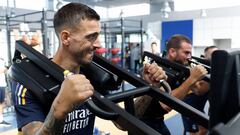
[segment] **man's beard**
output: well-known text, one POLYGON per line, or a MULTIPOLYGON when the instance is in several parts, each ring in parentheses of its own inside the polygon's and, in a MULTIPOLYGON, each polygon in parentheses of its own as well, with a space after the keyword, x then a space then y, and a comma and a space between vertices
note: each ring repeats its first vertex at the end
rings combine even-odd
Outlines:
POLYGON ((183 62, 179 60, 175 60, 176 63, 186 66, 190 65, 189 64, 188 62, 183 62))
POLYGON ((87 65, 91 63, 92 61, 93 56, 93 52, 91 51, 83 51, 85 52, 78 53, 76 56, 77 62, 81 65, 87 65))
POLYGON ((79 63, 81 64, 79 65, 86 66, 84 65, 89 65, 92 61, 92 59, 88 60, 84 59, 80 59, 79 63))

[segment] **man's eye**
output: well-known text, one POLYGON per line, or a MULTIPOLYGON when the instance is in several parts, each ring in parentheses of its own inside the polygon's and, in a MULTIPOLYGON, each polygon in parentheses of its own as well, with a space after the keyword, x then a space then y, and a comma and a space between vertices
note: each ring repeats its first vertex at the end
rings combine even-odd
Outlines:
POLYGON ((99 34, 98 33, 94 33, 92 34, 91 34, 87 36, 86 37, 88 41, 93 42, 96 40, 99 34))

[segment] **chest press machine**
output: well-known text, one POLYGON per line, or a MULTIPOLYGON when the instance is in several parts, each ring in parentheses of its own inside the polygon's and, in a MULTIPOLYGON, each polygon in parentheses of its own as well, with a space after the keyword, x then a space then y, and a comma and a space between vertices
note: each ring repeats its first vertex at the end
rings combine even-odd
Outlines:
MULTIPOLYGON (((120 126, 125 129, 132 135, 159 135, 161 134, 151 128, 147 125, 134 116, 134 111, 133 98, 139 97, 147 94, 148 95, 160 101, 169 106, 175 110, 187 116, 195 121, 199 124, 207 128, 208 128, 209 117, 194 108, 179 100, 171 96, 167 93, 161 91, 156 88, 149 85, 143 80, 135 75, 120 67, 111 63, 107 60, 101 56, 95 55, 93 59, 92 66, 94 68, 98 68, 91 71, 103 72, 101 76, 97 77, 94 73, 95 78, 99 78, 101 81, 95 80, 91 80, 91 75, 85 73, 89 73, 90 68, 86 68, 83 72, 90 81, 96 83, 94 84, 98 86, 94 86, 95 90, 91 100, 88 100, 86 103, 91 111, 99 117, 116 122, 120 126), (106 94, 105 88, 110 90, 119 88, 122 80, 126 81, 136 87, 136 88, 126 91, 119 92, 114 94, 106 94), (125 104, 125 109, 121 108, 114 103, 122 102, 122 100, 125 104), (105 76, 106 80, 105 81, 102 77, 105 76), (110 84, 107 80, 111 79, 110 84), (107 88, 105 87, 106 85, 111 86, 107 88)), ((23 59, 17 59, 11 67, 11 78, 18 82, 22 84, 32 91, 36 97, 40 100, 42 104, 46 106, 46 112, 48 112, 49 107, 59 91, 61 83, 64 79, 63 73, 64 69, 63 69, 51 61, 43 55, 21 41, 16 41, 17 51, 22 53, 27 57, 23 59)))

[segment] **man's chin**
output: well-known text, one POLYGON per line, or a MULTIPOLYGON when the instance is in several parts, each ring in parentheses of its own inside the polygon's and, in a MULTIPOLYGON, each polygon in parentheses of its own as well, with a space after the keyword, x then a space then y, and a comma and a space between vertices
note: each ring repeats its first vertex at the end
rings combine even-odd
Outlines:
POLYGON ((87 65, 91 63, 93 58, 93 55, 89 55, 91 54, 87 55, 86 56, 86 57, 81 59, 80 61, 80 65, 87 65))
POLYGON ((81 63, 82 66, 87 65, 89 65, 92 61, 92 59, 88 59, 90 60, 82 60, 81 63))
POLYGON ((187 62, 183 64, 185 65, 183 66, 189 66, 189 63, 187 62))

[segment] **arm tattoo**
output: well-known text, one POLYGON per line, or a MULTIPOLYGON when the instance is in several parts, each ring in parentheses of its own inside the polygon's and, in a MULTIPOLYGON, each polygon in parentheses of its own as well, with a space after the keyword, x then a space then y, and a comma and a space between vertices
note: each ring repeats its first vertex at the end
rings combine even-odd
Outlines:
POLYGON ((140 118, 140 116, 141 118, 150 104, 152 100, 152 97, 151 97, 147 95, 140 97, 136 99, 134 105, 135 103, 135 115, 140 118))
POLYGON ((38 133, 35 135, 62 135, 64 123, 64 119, 58 119, 54 118, 53 114, 54 110, 54 107, 51 107, 50 112, 48 114, 47 118, 46 118, 44 123, 42 127, 42 130, 38 133))

